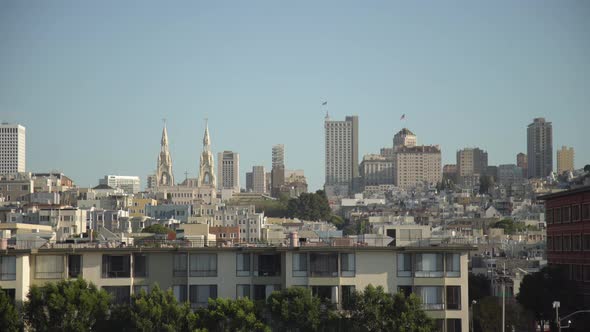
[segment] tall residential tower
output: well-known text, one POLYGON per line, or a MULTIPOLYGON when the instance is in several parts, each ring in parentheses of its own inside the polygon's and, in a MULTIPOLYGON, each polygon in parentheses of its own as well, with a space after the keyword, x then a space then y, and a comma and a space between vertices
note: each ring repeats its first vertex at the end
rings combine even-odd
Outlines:
POLYGON ((235 152, 229 151, 225 151, 218 153, 218 177, 217 177, 219 189, 232 189, 236 193, 240 192, 239 169, 239 154, 235 152))
POLYGON ((334 121, 326 117, 325 124, 325 185, 343 185, 347 186, 350 192, 353 188, 353 182, 357 180, 359 176, 358 163, 358 116, 347 116, 344 121, 334 121))
POLYGON ((17 124, 2 123, 0 126, 0 174, 14 173, 21 172, 25 172, 26 164, 26 130, 24 126, 17 124))
POLYGON ((553 170, 552 139, 552 122, 545 122, 545 118, 535 118, 533 123, 529 124, 527 130, 527 153, 528 157, 527 170, 528 177, 537 178, 547 177, 553 170))
POLYGON ((558 174, 563 174, 564 172, 573 171, 574 169, 574 151, 573 147, 562 146, 562 148, 557 151, 557 170, 558 174))

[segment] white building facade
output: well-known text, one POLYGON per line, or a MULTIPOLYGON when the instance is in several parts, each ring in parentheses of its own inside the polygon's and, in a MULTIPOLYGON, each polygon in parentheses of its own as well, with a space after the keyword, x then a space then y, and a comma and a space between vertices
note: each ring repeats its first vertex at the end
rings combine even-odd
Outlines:
POLYGON ((0 174, 16 173, 21 172, 25 172, 26 166, 26 130, 24 126, 17 124, 2 123, 0 126, 0 174))

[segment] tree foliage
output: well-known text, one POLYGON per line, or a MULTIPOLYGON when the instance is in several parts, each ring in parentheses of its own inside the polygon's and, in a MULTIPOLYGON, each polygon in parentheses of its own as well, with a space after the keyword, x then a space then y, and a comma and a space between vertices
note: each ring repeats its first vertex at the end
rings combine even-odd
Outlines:
POLYGON ((33 331, 95 331, 108 319, 109 303, 110 295, 103 290, 98 290, 95 285, 82 279, 76 280, 66 280, 55 283, 49 283, 43 286, 31 286, 24 308, 24 314, 26 321, 33 331))
POLYGON ((297 198, 293 198, 288 201, 287 208, 287 213, 290 218, 297 218, 314 221, 321 221, 319 220, 329 221, 332 215, 332 213, 325 191, 319 190, 314 193, 303 193, 297 198))
POLYGON ((271 294, 267 300, 267 308, 271 316, 271 325, 274 331, 317 331, 320 324, 321 308, 321 302, 319 298, 312 296, 311 290, 299 287, 292 287, 280 291, 276 291, 271 294))
POLYGON ((521 232, 526 230, 527 228, 524 222, 516 222, 510 219, 503 219, 495 223, 491 226, 494 228, 500 228, 504 229, 504 233, 508 235, 512 235, 518 232, 521 232))
POLYGON ((142 233, 148 233, 163 234, 167 234, 174 231, 160 224, 153 224, 149 226, 144 228, 142 231, 142 233))
POLYGON ((490 279, 485 276, 485 275, 469 273, 468 280, 468 284, 469 304, 474 300, 478 301, 483 298, 491 295, 491 288, 490 279))
POLYGON ((210 299, 207 307, 198 310, 202 325, 207 331, 214 332, 218 331, 221 332, 270 332, 270 328, 263 322, 259 316, 254 302, 246 298, 240 298, 236 300, 216 298, 218 299, 210 299))
POLYGON ((13 302, 2 288, 0 286, 0 331, 13 332, 20 331, 22 326, 20 316, 18 311, 13 302))
POLYGON ((378 332, 383 331, 406 332, 426 332, 433 331, 434 327, 433 322, 421 308, 420 299, 413 294, 407 297, 400 293, 392 294, 386 293, 381 286, 376 287, 369 285, 363 291, 358 293, 354 296, 353 301, 350 319, 350 325, 354 331, 365 331, 378 332))
POLYGON ((148 294, 144 290, 138 295, 134 295, 130 304, 115 306, 112 311, 111 322, 111 326, 115 329, 121 331, 142 331, 146 332, 155 331, 193 331, 197 329, 198 325, 198 317, 191 309, 189 303, 178 303, 171 290, 164 291, 156 284, 148 294))

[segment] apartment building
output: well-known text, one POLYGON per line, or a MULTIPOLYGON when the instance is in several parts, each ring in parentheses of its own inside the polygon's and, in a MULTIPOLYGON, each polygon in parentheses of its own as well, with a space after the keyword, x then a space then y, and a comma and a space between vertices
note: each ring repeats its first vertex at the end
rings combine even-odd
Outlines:
POLYGON ((441 151, 439 146, 422 146, 406 147, 402 146, 397 149, 394 155, 393 170, 394 168, 394 184, 399 187, 404 188, 408 188, 425 183, 435 184, 442 181, 441 151))
POLYGON ((232 298, 247 297, 257 300, 264 300, 272 291, 294 286, 310 288, 313 294, 333 303, 342 309, 346 309, 354 291, 363 289, 370 284, 383 287, 388 292, 416 293, 421 298, 427 314, 435 320, 441 331, 468 331, 468 252, 474 248, 462 245, 432 247, 298 247, 148 248, 131 247, 123 248, 55 248, 34 250, 13 250, 0 254, 0 286, 18 301, 24 301, 30 286, 72 278, 82 277, 111 293, 117 302, 129 301, 131 295, 158 283, 164 289, 171 289, 178 300, 190 302, 193 307, 204 306, 209 298, 232 298))
POLYGON ((24 126, 17 124, 2 123, 0 126, 0 174, 4 174, 21 172, 25 172, 26 168, 26 129, 24 126))

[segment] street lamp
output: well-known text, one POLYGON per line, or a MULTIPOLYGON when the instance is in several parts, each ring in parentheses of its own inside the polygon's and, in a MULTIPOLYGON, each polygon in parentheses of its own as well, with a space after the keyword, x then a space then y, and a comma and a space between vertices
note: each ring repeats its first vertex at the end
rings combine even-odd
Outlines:
POLYGON ((477 302, 476 300, 472 300, 471 305, 471 331, 474 332, 474 305, 478 303, 477 302))
POLYGON ((556 326, 558 331, 562 330, 561 329, 560 327, 559 312, 560 302, 558 301, 554 301, 552 304, 553 308, 555 308, 556 313, 555 320, 556 326))

